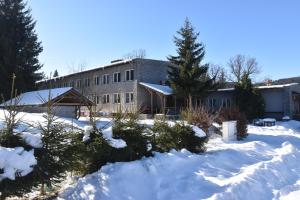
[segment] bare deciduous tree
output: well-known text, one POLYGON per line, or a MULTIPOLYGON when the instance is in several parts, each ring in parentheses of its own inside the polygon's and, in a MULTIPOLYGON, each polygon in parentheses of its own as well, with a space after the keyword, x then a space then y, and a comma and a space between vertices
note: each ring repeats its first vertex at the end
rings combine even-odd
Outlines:
POLYGON ((136 49, 138 50, 133 50, 132 52, 127 54, 123 56, 124 59, 128 59, 141 58, 146 58, 146 50, 142 49, 136 49))
POLYGON ((240 82, 242 76, 245 75, 249 77, 260 73, 261 71, 261 70, 258 65, 258 63, 255 58, 249 57, 242 55, 239 54, 229 60, 228 64, 230 71, 231 75, 232 75, 230 79, 233 81, 240 82))
POLYGON ((215 82, 220 84, 220 87, 223 87, 225 84, 227 80, 227 73, 225 69, 221 66, 213 64, 210 64, 209 69, 208 75, 210 76, 210 77, 215 79, 215 82))

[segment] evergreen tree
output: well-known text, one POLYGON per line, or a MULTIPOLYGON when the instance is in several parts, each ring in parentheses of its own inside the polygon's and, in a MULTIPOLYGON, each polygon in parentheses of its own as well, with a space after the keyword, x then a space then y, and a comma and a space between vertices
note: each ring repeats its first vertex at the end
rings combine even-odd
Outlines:
POLYGON ((70 132, 66 130, 66 124, 57 121, 56 117, 54 115, 55 110, 55 105, 51 100, 51 92, 49 92, 48 102, 45 99, 45 103, 47 103, 47 113, 43 116, 45 120, 41 123, 39 123, 38 127, 41 131, 42 135, 42 141, 43 145, 42 148, 35 149, 35 155, 38 163, 34 171, 39 180, 41 184, 41 188, 40 190, 41 194, 45 194, 45 186, 51 187, 53 185, 60 182, 65 175, 67 170, 71 170, 74 163, 74 152, 71 151, 75 149, 71 146, 75 143, 73 140, 75 137, 70 132))
POLYGON ((251 80, 247 74, 244 74, 241 79, 241 80, 235 87, 235 92, 236 102, 241 112, 245 113, 246 117, 249 119, 253 119, 258 117, 262 117, 264 114, 265 105, 264 100, 260 93, 257 92, 253 87, 251 80))
POLYGON ((57 70, 55 70, 53 74, 53 77, 58 77, 59 75, 57 70))
POLYGON ((171 66, 171 71, 169 71, 169 78, 168 82, 174 91, 177 96, 186 99, 188 103, 188 107, 192 109, 193 103, 193 96, 201 96, 213 87, 213 79, 207 75, 208 69, 208 64, 201 65, 201 61, 203 60, 205 53, 205 48, 203 43, 196 42, 200 33, 196 33, 193 26, 187 18, 183 27, 178 31, 179 37, 175 37, 174 41, 177 48, 177 56, 169 56, 168 59, 171 63, 175 64, 175 66, 171 66))
POLYGON ((42 66, 38 60, 38 56, 42 51, 41 43, 38 40, 37 35, 34 29, 35 23, 30 13, 30 9, 26 8, 26 5, 23 0, 1 0, 0 3, 0 71, 0 94, 2 94, 6 100, 10 97, 10 88, 11 82, 10 78, 13 73, 19 78, 16 81, 16 87, 19 92, 23 92, 33 90, 35 86, 35 82, 39 80, 43 77, 43 74, 37 72, 42 66))

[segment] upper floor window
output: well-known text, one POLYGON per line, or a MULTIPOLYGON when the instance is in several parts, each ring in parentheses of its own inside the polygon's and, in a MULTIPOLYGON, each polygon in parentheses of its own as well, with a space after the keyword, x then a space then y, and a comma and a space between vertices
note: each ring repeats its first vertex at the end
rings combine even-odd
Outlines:
POLYGON ((113 75, 113 79, 114 83, 121 82, 121 73, 119 72, 115 72, 113 75))
POLYGON ((104 94, 103 97, 103 101, 102 99, 103 104, 106 104, 110 102, 109 94, 104 94))
POLYGON ((113 98, 113 102, 116 104, 121 102, 121 98, 119 93, 115 93, 117 94, 114 94, 113 98))
POLYGON ((109 75, 108 74, 104 74, 102 78, 102 83, 105 84, 109 84, 109 75))
POLYGON ((133 103, 134 101, 134 93, 125 93, 125 102, 128 103, 133 103))
POLYGON ((132 69, 130 70, 126 70, 125 73, 125 79, 126 81, 130 81, 134 80, 134 70, 132 69))
POLYGON ((72 87, 74 87, 74 81, 70 81, 72 82, 69 82, 69 86, 72 87))
POLYGON ((99 76, 95 76, 94 79, 94 85, 99 85, 100 82, 99 78, 100 80, 99 76))
POLYGON ((82 81, 81 80, 77 80, 76 82, 76 86, 77 88, 81 88, 82 84, 82 81))
POLYGON ((90 85, 90 79, 88 78, 86 79, 85 80, 85 87, 89 87, 90 85))

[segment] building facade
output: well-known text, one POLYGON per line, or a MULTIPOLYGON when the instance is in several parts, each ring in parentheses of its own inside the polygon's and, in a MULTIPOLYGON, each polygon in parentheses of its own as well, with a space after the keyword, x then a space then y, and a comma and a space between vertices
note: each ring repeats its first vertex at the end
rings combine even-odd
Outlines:
POLYGON ((140 110, 146 113, 153 112, 161 112, 164 108, 164 103, 168 98, 164 99, 166 95, 152 88, 147 87, 148 83, 158 87, 164 85, 167 78, 170 63, 165 61, 136 58, 138 59, 124 60, 119 60, 107 65, 97 68, 63 76, 41 81, 37 83, 39 89, 53 88, 72 87, 94 102, 96 103, 98 111, 105 114, 114 113, 121 109, 127 111, 131 111, 140 110), (146 87, 145 85, 139 83, 146 83, 146 87))

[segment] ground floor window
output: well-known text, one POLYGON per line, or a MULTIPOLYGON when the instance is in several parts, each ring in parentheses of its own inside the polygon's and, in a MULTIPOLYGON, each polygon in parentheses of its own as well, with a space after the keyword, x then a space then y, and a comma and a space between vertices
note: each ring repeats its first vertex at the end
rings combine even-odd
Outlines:
POLYGON ((125 93, 125 102, 128 103, 133 103, 134 101, 134 93, 125 93))
POLYGON ((117 93, 113 95, 113 102, 116 103, 116 104, 121 102, 121 98, 119 93, 117 93))
POLYGON ((106 104, 110 102, 109 98, 110 100, 109 95, 110 94, 104 94, 103 97, 103 104, 106 104))

